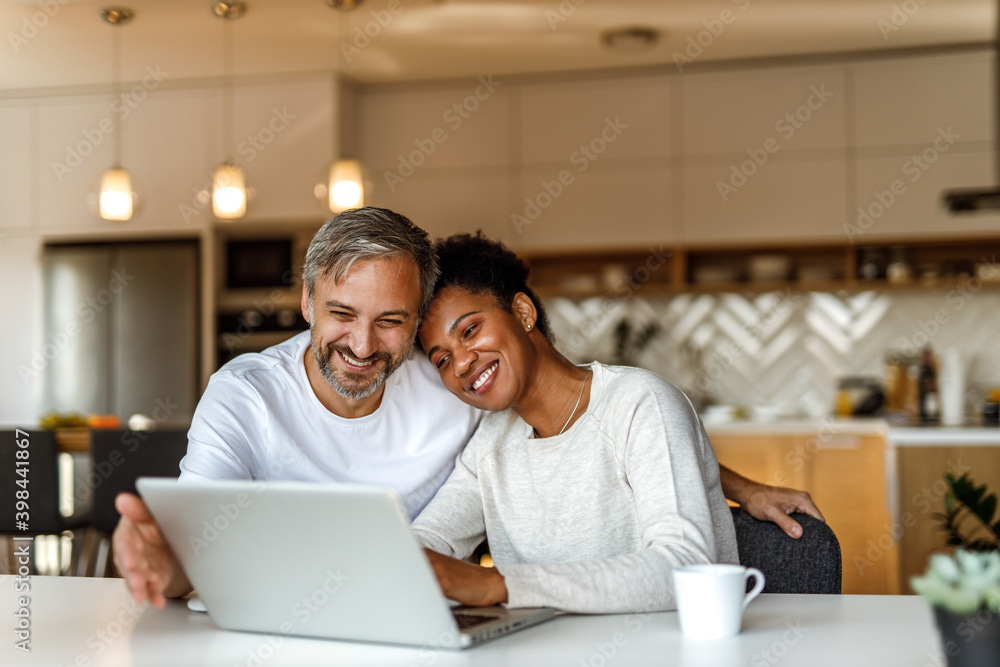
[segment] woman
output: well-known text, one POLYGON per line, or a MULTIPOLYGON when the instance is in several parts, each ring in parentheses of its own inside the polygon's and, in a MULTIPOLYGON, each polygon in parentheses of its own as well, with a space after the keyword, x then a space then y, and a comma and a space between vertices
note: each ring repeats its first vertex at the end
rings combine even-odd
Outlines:
POLYGON ((448 389, 468 404, 490 411, 456 463, 455 472, 413 524, 448 598, 472 605, 548 606, 578 612, 624 612, 674 609, 672 569, 688 563, 738 562, 733 522, 720 486, 718 463, 694 409, 681 391, 647 370, 598 364, 575 366, 553 347, 544 310, 526 283, 528 268, 508 249, 481 236, 457 235, 437 244, 442 271, 435 296, 419 332, 420 343, 448 389), (484 568, 462 561, 487 536, 496 568, 484 568))

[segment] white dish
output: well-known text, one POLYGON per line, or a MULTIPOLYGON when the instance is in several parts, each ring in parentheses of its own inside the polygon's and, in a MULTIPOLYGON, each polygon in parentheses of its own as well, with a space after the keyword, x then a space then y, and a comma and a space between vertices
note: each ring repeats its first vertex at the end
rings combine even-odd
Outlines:
POLYGON ((748 273, 751 280, 762 281, 778 281, 788 279, 792 266, 792 260, 790 256, 777 254, 770 255, 755 255, 750 257, 748 264, 749 269, 748 273))

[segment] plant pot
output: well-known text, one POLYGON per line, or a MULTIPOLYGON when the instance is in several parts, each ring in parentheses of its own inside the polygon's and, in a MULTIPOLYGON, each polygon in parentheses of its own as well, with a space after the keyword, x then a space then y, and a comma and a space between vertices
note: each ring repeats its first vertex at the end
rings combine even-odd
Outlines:
POLYGON ((959 615, 938 607, 934 607, 935 620, 939 630, 948 667, 982 667, 988 665, 1000 665, 1000 615, 983 607, 972 615, 959 615))

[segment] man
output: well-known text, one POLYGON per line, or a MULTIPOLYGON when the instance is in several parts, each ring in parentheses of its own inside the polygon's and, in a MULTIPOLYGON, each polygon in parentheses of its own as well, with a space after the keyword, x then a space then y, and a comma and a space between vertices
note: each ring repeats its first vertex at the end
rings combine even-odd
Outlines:
MULTIPOLYGON (((409 356, 421 314, 430 302, 439 268, 427 235, 405 217, 388 210, 369 207, 340 213, 324 225, 311 242, 303 270, 302 311, 311 329, 261 353, 237 357, 213 376, 192 420, 187 455, 181 463, 181 479, 237 479, 354 482, 393 487, 399 492, 411 516, 418 514, 449 475, 455 459, 479 423, 480 414, 447 392, 424 355, 409 356)), ((192 587, 141 499, 122 493, 115 503, 122 517, 113 537, 115 563, 138 603, 147 599, 160 608, 168 597, 179 597, 192 587)), ((798 510, 823 518, 805 492, 758 485, 722 467, 722 485, 726 496, 742 504, 753 516, 774 521, 793 537, 801 536, 801 527, 786 514, 798 510)))

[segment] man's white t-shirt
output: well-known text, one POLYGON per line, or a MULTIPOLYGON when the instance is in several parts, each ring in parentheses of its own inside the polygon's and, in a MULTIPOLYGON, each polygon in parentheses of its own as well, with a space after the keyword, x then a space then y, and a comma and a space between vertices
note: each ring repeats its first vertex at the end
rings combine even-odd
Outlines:
POLYGON ((310 339, 308 330, 260 353, 240 355, 215 373, 198 405, 188 435, 188 451, 180 465, 182 479, 237 479, 360 483, 391 487, 399 492, 412 518, 419 513, 449 476, 455 460, 477 427, 483 413, 461 402, 444 388, 435 369, 423 355, 413 354, 387 379, 381 404, 371 415, 352 419, 338 417, 323 406, 310 386, 303 361, 310 339))

